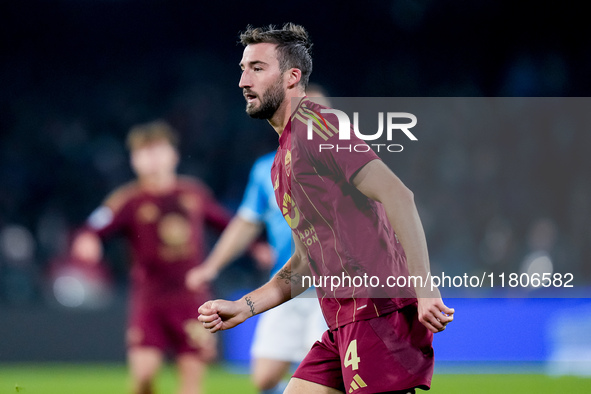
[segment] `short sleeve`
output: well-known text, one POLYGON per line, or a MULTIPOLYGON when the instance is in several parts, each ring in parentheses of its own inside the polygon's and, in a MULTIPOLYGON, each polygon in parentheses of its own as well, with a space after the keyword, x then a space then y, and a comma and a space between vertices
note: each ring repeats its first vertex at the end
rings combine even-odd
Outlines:
POLYGON ((357 137, 351 129, 350 140, 340 140, 338 132, 338 120, 334 114, 323 114, 323 119, 315 124, 311 138, 308 136, 307 125, 302 122, 297 122, 298 129, 293 133, 292 142, 306 151, 312 162, 331 173, 344 178, 346 182, 350 182, 352 178, 361 168, 371 161, 379 159, 377 155, 365 141, 357 137))

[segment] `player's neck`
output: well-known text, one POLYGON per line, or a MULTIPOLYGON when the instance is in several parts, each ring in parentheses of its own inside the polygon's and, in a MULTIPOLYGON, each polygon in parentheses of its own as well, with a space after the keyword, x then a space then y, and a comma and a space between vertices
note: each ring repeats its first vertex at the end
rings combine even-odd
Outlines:
POLYGON ((154 194, 161 194, 166 193, 170 191, 174 188, 176 183, 177 177, 175 173, 171 173, 169 174, 160 174, 141 177, 138 179, 140 184, 142 188, 149 193, 154 194))
POLYGON ((277 133, 280 137, 291 117, 292 113, 297 108, 292 108, 292 99, 296 98, 300 99, 305 96, 305 92, 298 89, 291 89, 286 92, 285 98, 280 106, 275 113, 272 118, 268 119, 268 121, 277 133))

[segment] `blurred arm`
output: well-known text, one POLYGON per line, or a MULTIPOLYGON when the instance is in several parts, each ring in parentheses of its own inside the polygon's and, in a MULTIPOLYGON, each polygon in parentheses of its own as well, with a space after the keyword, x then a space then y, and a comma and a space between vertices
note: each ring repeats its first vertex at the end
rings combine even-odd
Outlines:
POLYGON ((90 215, 83 226, 79 229, 75 235, 70 248, 71 257, 82 262, 90 264, 96 264, 103 260, 103 254, 102 239, 108 238, 115 233, 125 229, 133 219, 133 211, 128 203, 137 194, 137 189, 134 183, 130 183, 120 187, 111 193, 100 206, 95 209, 90 215))
POLYGON ((209 194, 206 199, 206 205, 204 209, 206 213, 206 222, 216 230, 220 232, 224 231, 229 224, 232 217, 229 211, 223 206, 219 203, 209 194))
POLYGON ((203 263, 199 266, 190 270, 187 275, 186 282, 187 287, 193 291, 197 291, 206 283, 214 280, 222 269, 246 251, 249 246, 256 240, 260 233, 262 228, 261 224, 247 221, 239 216, 235 216, 230 222, 223 232, 220 238, 209 255, 203 263))
POLYGON ((83 230, 75 236, 71 246, 70 254, 74 259, 85 263, 94 265, 99 263, 103 257, 103 249, 101 240, 97 234, 87 230, 83 230))

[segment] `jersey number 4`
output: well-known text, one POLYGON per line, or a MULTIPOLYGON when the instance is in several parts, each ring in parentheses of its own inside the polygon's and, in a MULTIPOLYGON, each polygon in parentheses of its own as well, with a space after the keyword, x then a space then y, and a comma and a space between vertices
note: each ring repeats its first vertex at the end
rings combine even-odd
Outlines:
POLYGON ((357 353, 357 343, 356 339, 351 341, 347 349, 344 361, 344 365, 347 369, 351 365, 353 370, 357 370, 360 362, 360 358, 357 353))

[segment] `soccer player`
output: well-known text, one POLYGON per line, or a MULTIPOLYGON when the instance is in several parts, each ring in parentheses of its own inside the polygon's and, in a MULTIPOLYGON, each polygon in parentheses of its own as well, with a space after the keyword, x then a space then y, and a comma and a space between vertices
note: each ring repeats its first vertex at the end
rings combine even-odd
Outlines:
MULTIPOLYGON (((252 167, 243 200, 236 214, 204 263, 190 271, 187 277, 187 286, 196 291, 204 284, 216 278, 220 270, 245 251, 250 244, 257 239, 264 225, 271 244, 276 254, 275 263, 270 273, 271 278, 282 268, 291 255, 291 231, 275 201, 273 186, 270 175, 275 153, 271 152, 258 159, 252 167)), ((299 297, 267 312, 258 320, 251 351, 253 359, 252 378, 258 390, 264 393, 282 393, 284 388, 283 379, 292 363, 300 363, 315 341, 320 339, 322 334, 327 328, 317 301, 309 297, 299 297)), ((323 90, 319 85, 309 86, 307 92, 310 97, 324 98, 323 90)))
POLYGON ((175 171, 179 160, 176 133, 165 121, 155 121, 133 127, 129 132, 127 141, 131 157, 131 165, 138 179, 115 190, 91 215, 72 242, 71 255, 82 262, 98 263, 102 255, 101 239, 118 232, 126 238, 132 251, 130 312, 126 338, 128 349, 127 353, 134 393, 151 393, 153 380, 163 361, 166 351, 175 352, 180 382, 179 393, 193 394, 201 392, 201 382, 206 363, 215 357, 216 344, 198 320, 197 307, 211 296, 205 287, 197 294, 186 289, 184 281, 187 272, 202 261, 204 256, 204 224, 209 224, 221 232, 229 222, 230 215, 214 198, 209 189, 197 179, 178 176, 175 171))
MULTIPOLYGON (((312 69, 311 44, 307 32, 302 26, 287 23, 282 29, 249 27, 240 37, 245 47, 240 65, 243 70, 239 85, 246 100, 246 112, 252 117, 266 119, 279 135, 279 147, 271 170, 276 199, 294 235, 295 252, 282 269, 266 284, 236 301, 216 300, 201 305, 199 319, 210 332, 231 328, 250 317, 283 303, 304 290, 304 278, 311 274, 316 278, 377 272, 398 277, 408 275, 426 278, 430 270, 425 236, 411 192, 372 151, 354 152, 330 150, 318 152, 318 139, 307 139, 307 125, 310 118, 316 135, 321 133, 329 143, 338 143, 337 117, 324 112, 323 122, 316 122, 324 107, 305 97, 306 86, 312 69), (292 98, 299 104, 292 109, 292 98)), ((443 330, 453 319, 454 310, 444 305, 437 289, 431 292, 419 286, 399 297, 374 297, 370 291, 353 287, 333 289, 321 285, 316 287, 320 304, 329 328, 323 335, 321 342, 316 342, 289 382, 286 393, 372 393, 387 392, 412 393, 416 388, 429 389, 433 370, 432 334, 443 330), (404 296, 415 293, 417 298, 404 296)), ((351 144, 365 143, 351 134, 351 144)))

